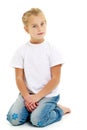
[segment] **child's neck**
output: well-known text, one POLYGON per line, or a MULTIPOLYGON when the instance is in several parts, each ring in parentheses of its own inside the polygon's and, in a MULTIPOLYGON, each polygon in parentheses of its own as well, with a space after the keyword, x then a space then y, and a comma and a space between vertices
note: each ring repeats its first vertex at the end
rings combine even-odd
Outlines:
POLYGON ((43 39, 36 40, 32 39, 34 40, 31 39, 30 42, 33 44, 39 44, 43 42, 44 41, 44 37, 43 39))

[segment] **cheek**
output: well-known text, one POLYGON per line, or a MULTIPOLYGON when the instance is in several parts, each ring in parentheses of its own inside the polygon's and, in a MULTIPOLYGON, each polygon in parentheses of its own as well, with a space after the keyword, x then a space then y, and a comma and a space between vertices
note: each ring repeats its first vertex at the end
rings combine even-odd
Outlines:
POLYGON ((46 31, 46 26, 42 29, 45 31, 46 31))
POLYGON ((35 30, 31 32, 31 36, 35 37, 36 35, 37 37, 37 30, 36 32, 35 30))

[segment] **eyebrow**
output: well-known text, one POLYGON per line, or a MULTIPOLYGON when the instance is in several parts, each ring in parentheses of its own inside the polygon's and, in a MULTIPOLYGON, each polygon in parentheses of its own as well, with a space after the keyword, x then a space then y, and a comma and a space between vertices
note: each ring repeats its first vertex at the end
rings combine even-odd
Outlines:
MULTIPOLYGON (((37 23, 32 23, 34 24, 30 24, 33 25, 37 25, 37 23)), ((41 23, 46 22, 46 20, 42 21, 41 22, 41 23)))

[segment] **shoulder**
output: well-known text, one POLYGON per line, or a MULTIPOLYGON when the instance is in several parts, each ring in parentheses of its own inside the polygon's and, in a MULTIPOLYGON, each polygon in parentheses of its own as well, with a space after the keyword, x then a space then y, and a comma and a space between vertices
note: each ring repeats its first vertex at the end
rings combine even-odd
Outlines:
POLYGON ((24 62, 23 64, 24 59, 27 46, 27 44, 25 44, 23 45, 16 50, 15 53, 12 58, 10 64, 11 67, 18 68, 24 68, 24 62))
POLYGON ((28 43, 26 43, 24 44, 17 49, 15 53, 18 54, 19 54, 23 55, 26 51, 28 43))
POLYGON ((58 47, 58 46, 52 44, 48 41, 45 41, 46 45, 45 43, 46 46, 45 46, 48 51, 49 51, 50 55, 54 53, 55 54, 56 54, 60 55, 61 53, 61 51, 58 47))
POLYGON ((51 45, 49 41, 48 44, 47 44, 50 51, 50 53, 57 52, 58 53, 59 52, 60 54, 60 49, 58 48, 59 47, 52 44, 51 45))
POLYGON ((61 62, 61 64, 65 62, 64 59, 64 57, 62 53, 60 48, 57 48, 59 47, 52 44, 49 45, 50 51, 50 61, 52 62, 52 66, 56 64, 60 64, 61 62))
POLYGON ((16 51, 22 51, 26 50, 27 46, 28 43, 26 43, 24 44, 17 49, 16 51))

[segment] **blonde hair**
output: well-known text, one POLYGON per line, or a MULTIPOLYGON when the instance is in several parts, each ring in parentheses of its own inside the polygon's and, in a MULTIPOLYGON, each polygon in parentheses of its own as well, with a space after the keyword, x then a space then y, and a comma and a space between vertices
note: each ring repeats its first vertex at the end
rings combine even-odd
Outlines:
POLYGON ((44 13, 42 12, 43 11, 38 8, 31 8, 31 9, 25 12, 22 17, 22 21, 25 26, 26 26, 28 22, 28 18, 32 15, 35 15, 36 16, 41 13, 44 15, 44 13))

